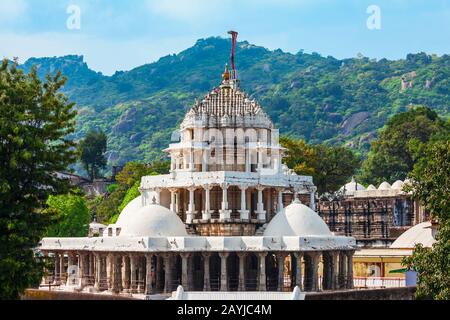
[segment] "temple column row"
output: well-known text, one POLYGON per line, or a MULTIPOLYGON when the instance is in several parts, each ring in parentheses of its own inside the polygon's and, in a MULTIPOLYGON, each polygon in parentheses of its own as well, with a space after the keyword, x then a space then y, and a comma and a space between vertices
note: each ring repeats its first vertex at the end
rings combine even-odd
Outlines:
MULTIPOLYGON (((108 290, 113 293, 139 293, 148 295, 160 290, 166 293, 171 293, 180 283, 187 290, 193 290, 199 286, 194 283, 194 254, 190 253, 131 254, 91 253, 80 252, 76 254, 72 253, 67 254, 68 259, 67 270, 65 266, 64 254, 56 253, 55 258, 55 279, 62 279, 65 273, 73 272, 73 267, 78 267, 76 281, 72 282, 69 274, 67 278, 67 286, 75 285, 82 289, 91 285, 98 291, 108 290), (181 257, 181 275, 179 283, 175 276, 176 256, 181 257), (161 288, 161 273, 165 277, 161 288)), ((255 253, 258 261, 258 267, 256 279, 256 288, 260 291, 268 290, 266 261, 271 261, 270 268, 276 267, 276 278, 272 277, 277 283, 276 290, 282 291, 287 287, 297 286, 303 291, 312 291, 346 289, 353 289, 353 257, 354 251, 315 251, 311 252, 279 252, 275 253, 263 252, 255 253), (323 273, 322 282, 319 282, 319 265, 322 257, 323 273), (291 259, 291 266, 290 273, 286 272, 286 259, 289 255, 291 259), (269 254, 274 257, 270 260, 266 260, 269 254)), ((228 260, 231 254, 227 252, 216 253, 220 259, 220 291, 230 291, 228 260)), ((238 270, 233 271, 233 275, 238 275, 238 285, 237 290, 242 291, 247 290, 246 268, 246 260, 250 253, 246 252, 238 252, 238 270)), ((202 253, 203 261, 203 291, 211 291, 210 265, 212 253, 202 253)), ((272 283, 270 287, 275 288, 272 283)))
MULTIPOLYGON (((219 211, 220 215, 220 221, 226 222, 230 220, 231 216, 231 210, 229 210, 228 195, 229 184, 221 184, 222 192, 222 203, 219 211)), ((186 189, 189 193, 188 208, 186 214, 186 224, 192 224, 197 212, 195 200, 195 192, 198 188, 193 186, 186 189)), ((256 187, 258 200, 256 212, 259 223, 265 223, 267 219, 266 215, 267 211, 264 204, 263 193, 266 188, 267 187, 260 186, 256 187)), ((241 190, 240 219, 243 221, 250 221, 250 212, 247 208, 247 191, 250 186, 244 184, 236 186, 241 190)), ((207 221, 211 220, 212 211, 211 208, 211 190, 213 189, 213 185, 207 185, 202 188, 205 190, 205 210, 202 211, 202 220, 207 221)), ((179 211, 178 194, 179 190, 174 188, 169 189, 171 195, 170 210, 176 213, 179 211)), ((284 188, 278 188, 277 208, 277 212, 283 211, 283 196, 284 188)))

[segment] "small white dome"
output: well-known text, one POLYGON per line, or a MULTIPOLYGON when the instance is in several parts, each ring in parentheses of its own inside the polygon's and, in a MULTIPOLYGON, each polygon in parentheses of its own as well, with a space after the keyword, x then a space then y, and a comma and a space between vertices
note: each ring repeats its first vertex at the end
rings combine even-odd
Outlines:
POLYGON ((339 190, 342 192, 344 192, 351 195, 355 193, 357 191, 365 191, 366 189, 364 186, 356 182, 357 181, 353 178, 351 182, 349 183, 348 183, 339 190))
POLYGON ((333 236, 326 224, 315 211, 304 205, 298 200, 296 200, 276 215, 268 225, 263 236, 271 237, 290 236, 333 236))
POLYGON ((379 186, 378 190, 389 190, 391 189, 391 185, 387 182, 386 181, 384 182, 379 186))
POLYGON ((130 202, 122 211, 116 223, 116 224, 120 225, 124 223, 121 222, 131 219, 131 215, 132 217, 141 207, 142 209, 142 196, 140 196, 130 202))
POLYGON ((432 231, 432 226, 431 222, 426 222, 417 225, 411 228, 400 236, 391 246, 390 248, 397 249, 413 249, 416 244, 421 244, 425 247, 430 248, 437 241, 433 238, 432 231))
POLYGON ((377 190, 377 188, 373 185, 369 185, 367 189, 369 191, 377 190))
POLYGON ((160 205, 153 204, 148 206, 142 207, 131 215, 128 215, 121 219, 116 225, 119 228, 121 228, 120 236, 145 237, 167 237, 186 236, 188 235, 184 224, 176 214, 170 210, 160 205))
POLYGON ((396 181, 392 186, 392 189, 398 190, 402 190, 404 186, 404 182, 400 180, 396 181))

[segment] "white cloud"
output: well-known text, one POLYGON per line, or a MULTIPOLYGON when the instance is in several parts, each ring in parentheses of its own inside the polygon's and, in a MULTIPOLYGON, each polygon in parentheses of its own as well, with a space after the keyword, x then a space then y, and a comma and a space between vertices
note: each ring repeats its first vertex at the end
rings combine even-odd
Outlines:
POLYGON ((24 0, 1 0, 0 3, 0 24, 4 23, 5 22, 10 22, 18 18, 22 15, 24 14, 27 9, 27 2, 24 0))

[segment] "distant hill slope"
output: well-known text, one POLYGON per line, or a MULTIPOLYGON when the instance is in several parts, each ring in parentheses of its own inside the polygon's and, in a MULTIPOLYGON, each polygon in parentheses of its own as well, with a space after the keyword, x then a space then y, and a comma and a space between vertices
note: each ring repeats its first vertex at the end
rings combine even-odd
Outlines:
MULTIPOLYGON (((363 153, 367 151, 370 142, 389 117, 396 113, 406 110, 410 104, 424 104, 447 117, 450 113, 450 56, 430 56, 424 53, 408 55, 405 60, 389 61, 385 59, 377 61, 362 57, 352 59, 338 60, 332 57, 323 57, 318 54, 289 54, 280 50, 272 51, 240 41, 237 50, 237 65, 243 89, 258 100, 280 129, 281 133, 303 138, 312 143, 327 142, 335 144, 346 144, 363 153)), ((35 64, 41 76, 60 70, 70 79, 63 91, 76 103, 79 112, 76 138, 80 138, 90 128, 102 128, 109 136, 109 159, 111 164, 121 164, 131 160, 151 161, 162 157, 161 149, 168 145, 172 130, 176 128, 191 105, 220 82, 225 63, 229 61, 230 40, 219 38, 201 39, 192 47, 178 54, 163 57, 159 61, 108 77, 90 70, 81 56, 71 56, 28 60, 21 67, 27 71, 35 64)))

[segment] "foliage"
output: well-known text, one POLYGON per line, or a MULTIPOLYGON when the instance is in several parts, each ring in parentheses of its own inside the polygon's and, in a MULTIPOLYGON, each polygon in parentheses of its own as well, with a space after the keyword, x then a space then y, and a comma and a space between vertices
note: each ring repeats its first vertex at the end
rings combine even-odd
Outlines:
MULTIPOLYGON (((376 138, 378 130, 395 114, 406 111, 409 104, 425 104, 444 117, 450 115, 450 55, 439 56, 422 53, 409 55, 404 59, 390 61, 386 59, 374 60, 365 57, 340 60, 334 58, 300 52, 296 54, 285 53, 280 50, 272 51, 240 41, 237 48, 237 64, 243 89, 258 100, 283 134, 315 144, 326 142, 332 145, 345 145, 366 155, 372 140, 376 138), (401 91, 402 76, 413 86, 401 91)), ((132 161, 151 162, 164 159, 165 155, 162 151, 170 142, 171 133, 180 123, 189 107, 198 99, 219 84, 224 64, 229 61, 230 40, 218 38, 200 39, 194 46, 178 54, 163 57, 159 61, 108 77, 94 72, 88 68, 82 57, 71 56, 58 58, 29 59, 22 67, 27 70, 33 65, 40 65, 39 74, 61 69, 70 78, 64 90, 79 106, 76 138, 81 139, 90 128, 100 128, 107 133, 110 164, 118 165, 132 161)))
POLYGON ((58 72, 54 77, 48 76, 44 82, 40 80, 36 70, 32 69, 28 75, 17 69, 16 65, 3 61, 0 70, 0 271, 0 299, 15 299, 27 288, 38 284, 42 275, 42 264, 34 255, 33 250, 38 244, 49 225, 54 222, 55 216, 45 209, 48 196, 67 192, 69 188, 67 181, 58 179, 54 172, 64 172, 69 165, 75 162, 77 157, 75 145, 67 136, 73 133, 75 125, 74 120, 76 114, 73 110, 73 104, 67 102, 66 97, 59 92, 66 80, 58 72))
POLYGON ((99 197, 89 203, 92 214, 96 216, 99 222, 110 224, 115 223, 122 210, 127 204, 140 195, 138 190, 142 177, 152 175, 165 174, 169 172, 170 162, 158 162, 148 165, 136 162, 131 162, 126 165, 121 172, 118 173, 116 177, 117 184, 113 185, 114 187, 108 190, 108 194, 103 197, 99 197))
POLYGON ((100 171, 105 168, 107 164, 107 160, 105 155, 107 148, 107 138, 106 134, 102 131, 92 131, 94 130, 88 132, 84 139, 80 142, 79 146, 81 155, 80 159, 83 165, 91 180, 93 180, 100 177, 100 171))
POLYGON ((414 195, 424 204, 434 220, 438 223, 436 242, 432 248, 425 248, 421 245, 416 246, 413 255, 405 259, 404 264, 408 267, 418 272, 418 279, 417 298, 431 298, 439 300, 450 300, 450 294, 450 196, 450 134, 447 134, 447 139, 435 141, 424 147, 424 151, 423 156, 419 160, 410 176, 412 185, 407 188, 408 191, 413 191, 414 195))
POLYGON ((109 194, 114 192, 119 186, 118 184, 111 184, 107 186, 107 193, 109 193, 109 194))
POLYGON ((348 182, 351 177, 354 176, 357 171, 360 167, 361 163, 360 159, 354 154, 354 152, 344 147, 331 147, 324 145, 316 145, 314 148, 314 161, 312 165, 314 168, 314 182, 318 188, 319 195, 328 192, 333 192, 337 191, 348 182))
POLYGON ((48 230, 46 236, 49 237, 86 237, 88 233, 90 218, 90 214, 83 196, 78 195, 68 194, 66 195, 50 196, 47 202, 50 210, 55 210, 57 217, 57 223, 51 226, 48 230))
POLYGON ((302 140, 297 141, 283 136, 280 140, 281 144, 287 149, 287 156, 284 162, 299 175, 312 175, 316 186, 318 187, 318 191, 321 195, 326 192, 332 192, 336 191, 352 177, 360 166, 360 159, 350 150, 343 147, 331 147, 323 144, 310 146, 302 140))
POLYGON ((380 138, 373 143, 368 159, 365 163, 363 169, 362 180, 368 184, 380 184, 384 181, 390 181, 391 183, 397 180, 405 180, 409 172, 413 170, 415 162, 414 156, 416 149, 419 145, 428 141, 435 135, 446 131, 450 127, 436 113, 428 108, 422 106, 418 106, 404 113, 399 114, 390 119, 381 133, 380 138))

